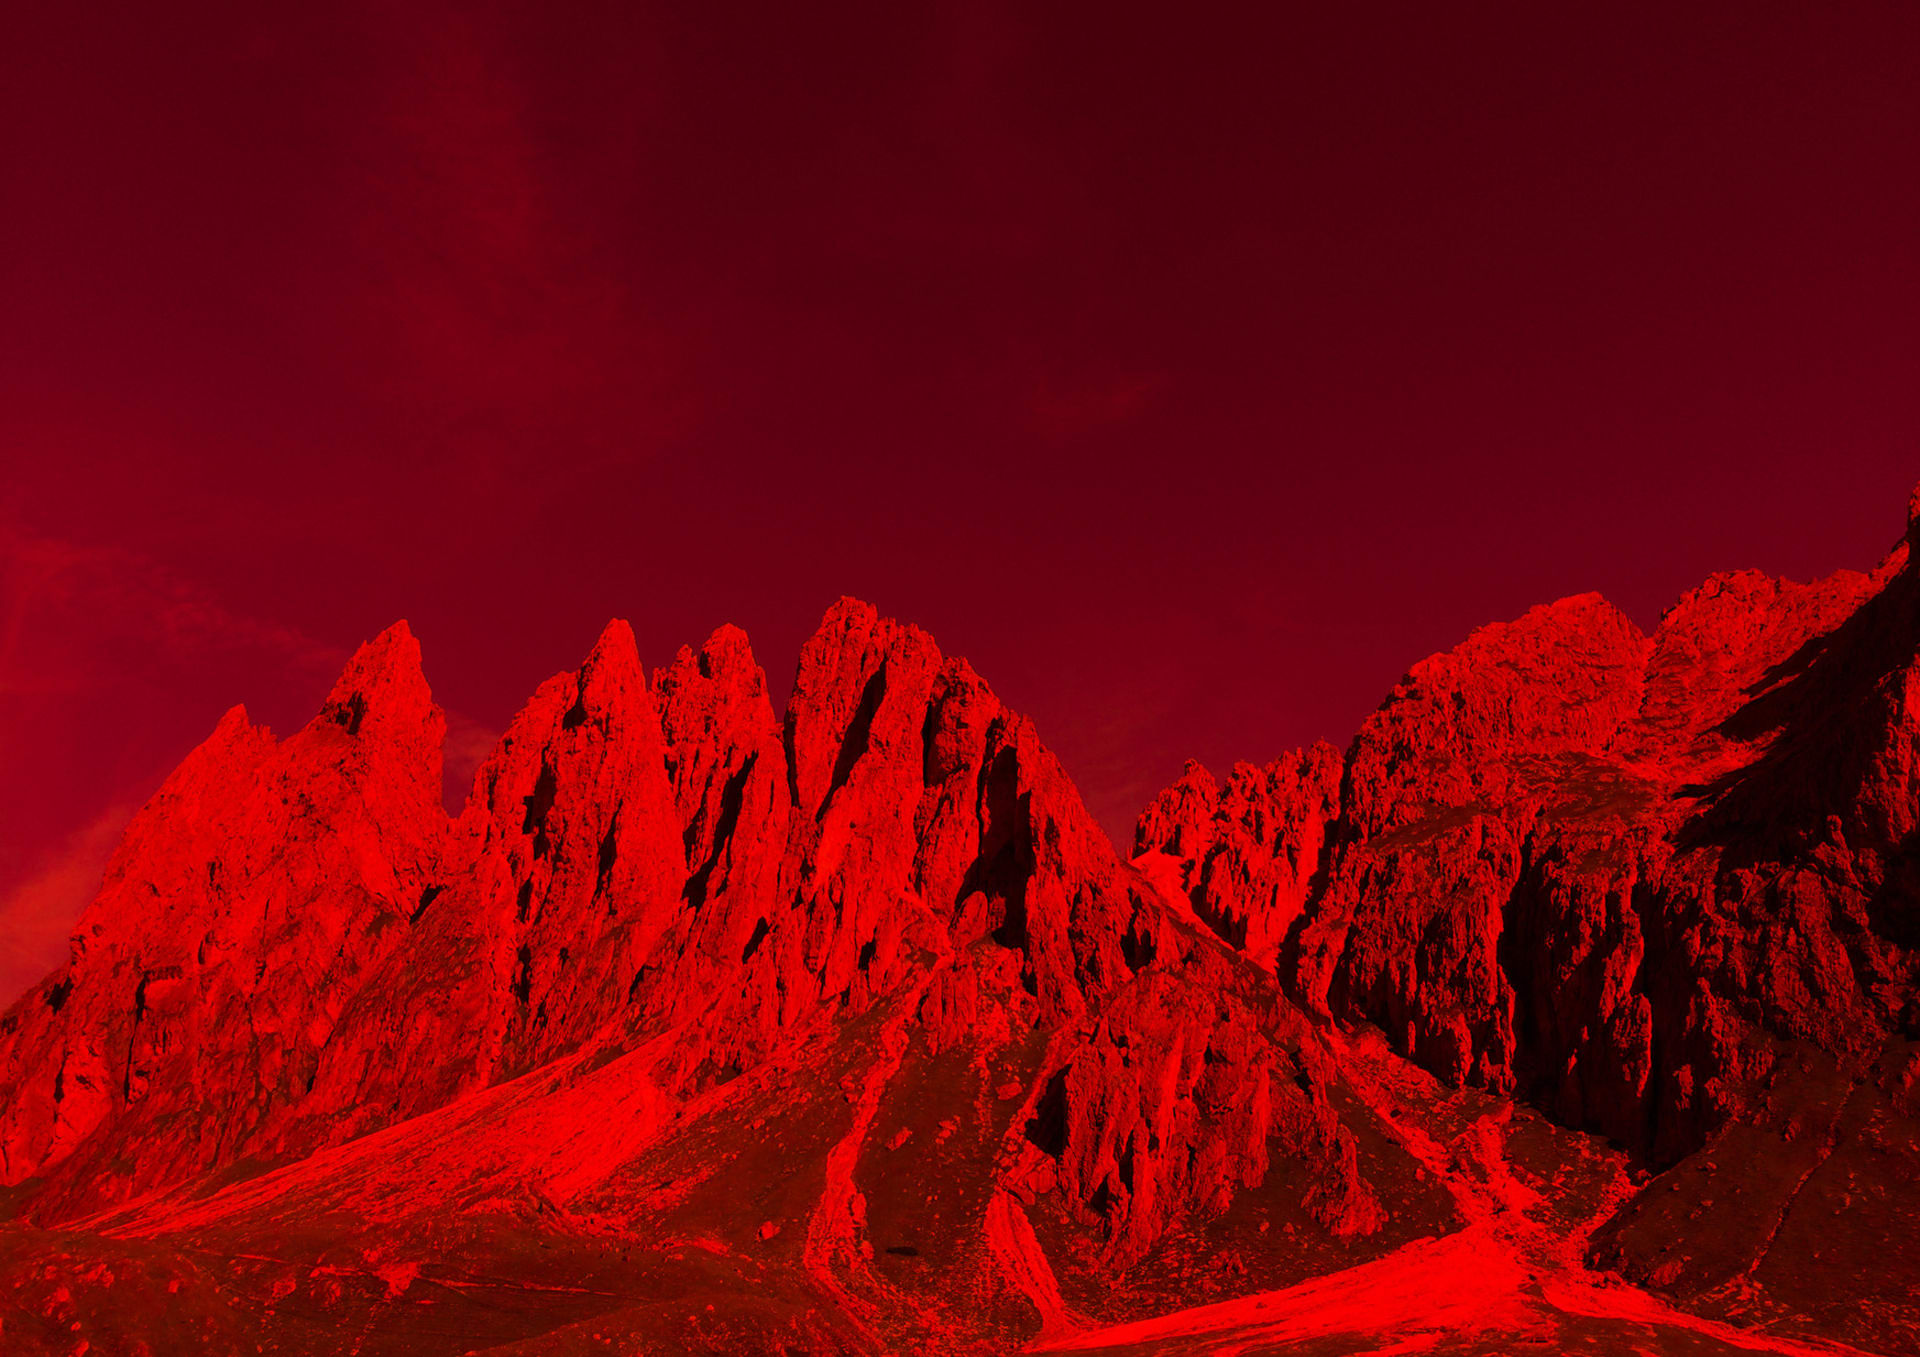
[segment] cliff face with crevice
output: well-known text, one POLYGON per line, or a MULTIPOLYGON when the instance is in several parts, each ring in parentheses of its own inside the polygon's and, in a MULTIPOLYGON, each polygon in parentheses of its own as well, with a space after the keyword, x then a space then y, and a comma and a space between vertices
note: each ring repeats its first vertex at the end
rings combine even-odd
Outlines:
POLYGON ((1198 915, 1224 939, 1250 956, 1268 963, 1320 885, 1316 880, 1340 806, 1341 754, 1323 742, 1261 768, 1239 763, 1223 788, 1202 765, 1190 761, 1178 781, 1157 797, 1140 818, 1134 841, 1134 855, 1155 854, 1174 860, 1198 915))
MULTIPOLYGON (((1917 1035, 1912 763, 1920 725, 1906 703, 1917 654, 1920 589, 1903 544, 1878 570, 1794 586, 1749 572, 1717 577, 1677 603, 1650 638, 1595 595, 1569 599, 1475 633, 1462 647, 1416 665, 1363 727, 1343 763, 1277 816, 1266 802, 1218 796, 1204 771, 1192 767, 1142 816, 1136 846, 1176 857, 1200 914, 1234 940, 1285 935, 1274 961, 1280 983, 1313 1011, 1378 1023, 1404 1052, 1445 1078, 1534 1099, 1564 1122, 1601 1131, 1664 1165, 1689 1153, 1763 1094, 1779 1041, 1803 1041, 1856 1067, 1872 1061, 1889 1039, 1917 1035), (1317 879, 1307 901, 1253 883, 1245 862, 1283 860, 1286 880, 1317 879)), ((1230 785, 1248 786, 1327 757, 1318 749, 1259 773, 1243 766, 1230 785)))

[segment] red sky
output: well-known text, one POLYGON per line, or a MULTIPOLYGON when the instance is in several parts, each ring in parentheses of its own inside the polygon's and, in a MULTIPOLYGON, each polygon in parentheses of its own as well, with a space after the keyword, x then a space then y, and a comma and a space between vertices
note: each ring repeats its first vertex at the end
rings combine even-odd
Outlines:
POLYGON ((628 616, 655 663, 725 620, 743 624, 782 692, 800 640, 841 592, 923 625, 1037 721, 1115 835, 1189 754, 1220 767, 1323 736, 1343 741, 1411 661, 1537 602, 1597 587, 1643 623, 1711 570, 1751 565, 1798 578, 1874 561, 1897 534, 1920 457, 1920 9, 1910 6, 1244 6, 1245 12, 1101 7, 580 5, 16 6, 0 69, 0 995, 49 968, 125 817, 234 700, 283 732, 305 722, 354 643, 406 615, 466 747, 497 731, 542 677, 577 662, 609 615, 628 616))

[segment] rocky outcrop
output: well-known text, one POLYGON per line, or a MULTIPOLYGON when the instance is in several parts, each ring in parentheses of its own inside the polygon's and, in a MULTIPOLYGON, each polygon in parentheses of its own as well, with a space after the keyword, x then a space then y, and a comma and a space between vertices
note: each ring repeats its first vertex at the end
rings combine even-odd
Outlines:
POLYGON ((402 623, 356 653, 312 724, 280 744, 235 707, 137 815, 110 863, 101 892, 76 925, 69 962, 16 1003, 0 1023, 0 1172, 9 1184, 43 1177, 42 1210, 61 1215, 284 1146, 307 1147, 297 1125, 348 1002, 404 943, 409 917, 432 883, 448 829, 438 793, 443 719, 421 676, 418 645, 402 623))
POLYGON ((1327 858, 1329 829, 1338 816, 1342 762, 1339 750, 1323 742, 1261 768, 1237 763, 1223 788, 1202 765, 1190 762, 1181 777, 1142 814, 1135 836, 1134 854, 1158 853, 1182 862, 1183 882, 1197 915, 1225 940, 1267 965, 1309 900, 1327 858))
POLYGON ((444 833, 444 847, 408 912, 406 940, 367 983, 342 997, 342 1028, 323 1059, 307 1113, 326 1129, 313 1137, 328 1144, 425 1111, 568 1052, 622 1014, 638 973, 676 917, 687 877, 680 822, 667 774, 660 722, 629 627, 611 624, 579 669, 545 682, 477 772, 472 797, 444 833))
MULTIPOLYGON (((1572 598, 1477 632, 1458 649, 1417 664, 1358 733, 1313 839, 1325 845, 1308 898, 1285 908, 1279 976, 1310 1010, 1381 1025, 1401 1050, 1449 1080, 1528 1097, 1568 1124, 1601 1131, 1664 1166, 1764 1102, 1782 1042, 1803 1042, 1855 1069, 1877 1058, 1887 1040, 1916 1032, 1916 950, 1912 674, 1920 649, 1920 586, 1903 545, 1876 571, 1796 585, 1746 571, 1714 578, 1675 604, 1651 638, 1595 595, 1572 598)), ((1196 910, 1227 938, 1263 955, 1272 937, 1215 879, 1241 880, 1249 842, 1284 859, 1301 833, 1254 797, 1219 793, 1204 770, 1193 767, 1141 816, 1135 851, 1173 855, 1191 886, 1196 910)), ((1256 781, 1243 767, 1229 787, 1256 781)))
POLYGON ((1323 891, 1293 941, 1289 979, 1314 1008, 1378 1021, 1410 1054, 1446 1077, 1506 1092, 1515 1080, 1514 988, 1497 955, 1504 911, 1520 880, 1526 838, 1542 815, 1603 768, 1639 703, 1648 642, 1627 618, 1595 595, 1534 609, 1516 622, 1482 628, 1457 650, 1418 664, 1365 724, 1349 752, 1336 856, 1323 891))

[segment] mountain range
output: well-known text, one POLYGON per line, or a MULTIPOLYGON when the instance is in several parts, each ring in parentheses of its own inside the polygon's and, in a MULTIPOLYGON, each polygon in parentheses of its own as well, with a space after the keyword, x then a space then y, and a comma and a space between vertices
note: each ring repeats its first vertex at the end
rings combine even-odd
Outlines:
POLYGON ((625 622, 532 695, 450 816, 441 797, 444 724, 405 622, 363 645, 309 725, 280 740, 235 706, 131 821, 61 966, 0 1016, 0 1347, 9 1353, 1302 1352, 1920 1353, 1920 583, 1920 501, 1880 565, 1799 584, 1744 570, 1709 578, 1645 632, 1596 594, 1544 605, 1413 666, 1343 751, 1325 743, 1218 775, 1193 763, 1142 812, 1129 853, 1117 852, 1032 724, 925 633, 843 598, 805 644, 782 712, 743 633, 728 626, 649 673, 625 622))

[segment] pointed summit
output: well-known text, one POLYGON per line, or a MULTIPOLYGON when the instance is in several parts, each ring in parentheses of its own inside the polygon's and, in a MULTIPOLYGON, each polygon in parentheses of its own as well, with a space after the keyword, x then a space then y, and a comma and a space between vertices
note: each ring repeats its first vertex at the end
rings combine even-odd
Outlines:
MULTIPOLYGON (((834 791, 846 782, 880 730, 890 727, 881 710, 904 721, 907 710, 924 704, 943 659, 931 637, 917 627, 880 617, 872 605, 844 596, 827 610, 816 633, 803 645, 786 716, 786 727, 796 807, 818 818, 834 791)), ((902 730, 902 741, 918 732, 902 730)))
POLYGON ((631 625, 623 619, 612 619, 605 627, 578 672, 578 711, 602 711, 637 700, 644 694, 646 686, 644 671, 631 625))
POLYGON ((1204 858, 1213 840, 1213 819, 1219 799, 1219 785, 1210 771, 1197 760, 1188 759, 1179 778, 1159 794, 1140 816, 1136 825, 1134 853, 1161 852, 1198 861, 1204 858))
POLYGON ((443 724, 423 672, 420 646, 405 620, 398 621, 358 648, 335 683, 315 723, 328 722, 357 737, 375 728, 414 733, 429 725, 443 724))
POLYGON ((756 686, 763 684, 763 675, 752 651, 748 636, 740 627, 725 623, 711 634, 700 650, 699 663, 703 675, 718 679, 737 674, 749 679, 756 686))
POLYGON ((361 646, 349 660, 317 717, 287 743, 288 755, 316 775, 328 768, 350 771, 366 795, 387 804, 383 815, 424 825, 440 818, 446 716, 434 701, 422 668, 421 648, 404 619, 361 646), (340 731, 350 738, 357 755, 341 761, 337 751, 340 731))
POLYGON ((720 820, 727 786, 749 762, 759 765, 759 775, 775 777, 780 785, 778 816, 783 826, 786 812, 786 757, 780 743, 780 728, 767 697, 765 677, 741 628, 729 625, 718 628, 698 650, 682 646, 671 664, 654 672, 653 689, 668 746, 679 813, 687 829, 691 868, 704 861, 713 847, 713 833, 720 820))

